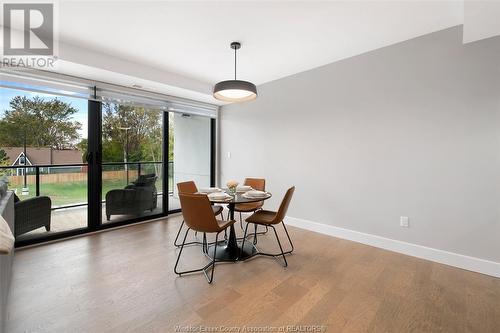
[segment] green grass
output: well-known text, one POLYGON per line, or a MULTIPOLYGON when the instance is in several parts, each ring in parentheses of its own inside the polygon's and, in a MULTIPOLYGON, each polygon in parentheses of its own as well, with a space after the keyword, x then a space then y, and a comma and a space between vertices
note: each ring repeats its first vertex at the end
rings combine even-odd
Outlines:
MULTIPOLYGON (((86 180, 81 182, 61 183, 44 183, 40 184, 40 195, 47 196, 51 198, 53 206, 69 205, 87 202, 87 184, 86 180)), ((104 180, 102 186, 102 198, 104 199, 107 192, 113 189, 120 189, 125 187, 127 181, 120 179, 114 180, 104 180)), ((27 199, 35 196, 35 184, 28 184, 29 192, 28 196, 21 195, 22 191, 22 185, 9 187, 10 190, 16 190, 17 195, 19 196, 21 200, 27 199)), ((162 185, 160 179, 156 185, 158 191, 161 191, 162 185)), ((169 176, 169 189, 172 189, 173 180, 169 176)))

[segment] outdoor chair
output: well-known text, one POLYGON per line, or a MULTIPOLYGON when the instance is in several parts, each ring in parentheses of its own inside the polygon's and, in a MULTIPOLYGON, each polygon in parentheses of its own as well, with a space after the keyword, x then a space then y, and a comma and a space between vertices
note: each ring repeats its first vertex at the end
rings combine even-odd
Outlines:
POLYGON ((152 212, 157 206, 157 190, 155 185, 157 178, 156 174, 140 175, 137 180, 128 185, 123 189, 118 189, 112 190, 106 193, 106 217, 108 221, 111 219, 111 215, 139 215, 148 210, 152 212))
POLYGON ((50 231, 51 223, 51 199, 46 196, 42 196, 21 200, 19 198, 15 193, 14 196, 15 217, 14 228, 14 236, 16 237, 39 228, 41 227, 45 227, 46 231, 50 231))

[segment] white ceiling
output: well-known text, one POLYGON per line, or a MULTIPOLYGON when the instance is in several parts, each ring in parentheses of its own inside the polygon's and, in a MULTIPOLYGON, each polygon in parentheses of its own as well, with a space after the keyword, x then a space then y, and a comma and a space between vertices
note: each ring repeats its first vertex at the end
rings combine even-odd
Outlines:
MULTIPOLYGON (((228 45, 233 40, 242 42, 242 48, 238 53, 238 78, 260 84, 389 45, 463 23, 463 1, 332 1, 328 2, 308 1, 295 2, 281 1, 259 1, 255 2, 233 1, 210 2, 116 1, 61 1, 59 5, 59 31, 61 44, 70 44, 91 53, 95 52, 113 59, 143 66, 162 72, 168 72, 210 86, 218 81, 233 78, 233 54, 228 45)), ((82 58, 81 52, 73 52, 80 55, 79 63, 89 65, 82 58)), ((102 69, 111 70, 105 64, 101 61, 102 69)))
POLYGON ((464 7, 464 18, 463 41, 465 43, 473 42, 479 40, 495 36, 500 35, 500 1, 487 1, 465 0, 464 7))

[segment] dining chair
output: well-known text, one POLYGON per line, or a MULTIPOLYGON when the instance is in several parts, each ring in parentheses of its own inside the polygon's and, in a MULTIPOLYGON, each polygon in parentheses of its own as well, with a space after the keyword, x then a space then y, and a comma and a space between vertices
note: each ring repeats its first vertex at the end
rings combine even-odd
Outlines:
MULTIPOLYGON (((240 227, 243 231, 243 223, 242 213, 253 213, 258 210, 263 208, 264 201, 258 201, 260 202, 248 203, 243 203, 235 205, 235 212, 239 212, 240 227)), ((256 190, 265 191, 265 179, 261 178, 245 178, 244 185, 250 186, 256 190)), ((253 243, 257 245, 257 235, 262 235, 268 233, 268 228, 269 227, 265 226, 266 230, 263 232, 257 232, 257 224, 254 227, 254 232, 253 243)))
MULTIPOLYGON (((177 183, 178 193, 181 194, 193 194, 198 192, 198 189, 194 181, 188 181, 184 182, 177 183)), ((221 215, 223 221, 223 207, 219 205, 213 205, 211 209, 212 209, 214 216, 221 215)), ((174 246, 179 247, 181 244, 177 244, 178 238, 180 234, 185 222, 183 220, 180 226, 174 241, 174 246)), ((199 244, 201 243, 195 241, 194 242, 190 242, 184 245, 199 244)), ((204 244, 206 241, 206 235, 204 234, 204 244)))
MULTIPOLYGON (((240 219, 240 226, 243 230, 242 217, 242 213, 252 213, 262 208, 265 201, 258 201, 260 202, 246 203, 241 203, 235 205, 234 211, 239 213, 240 219)), ((265 191, 265 179, 261 178, 245 178, 244 185, 250 186, 255 190, 265 191)))
POLYGON ((243 249, 246 241, 248 226, 252 223, 256 225, 263 225, 272 228, 276 237, 281 253, 274 254, 257 251, 251 256, 258 255, 262 255, 276 258, 282 255, 284 262, 284 267, 287 267, 287 261, 285 255, 293 252, 294 247, 287 230, 284 221, 291 199, 295 190, 295 186, 288 189, 281 203, 277 212, 265 210, 258 210, 246 219, 247 224, 245 228, 244 236, 242 242, 241 249, 243 249), (284 251, 274 225, 282 224, 289 242, 292 250, 284 251))
POLYGON ((219 234, 224 231, 234 223, 234 220, 217 220, 213 212, 211 204, 207 196, 203 194, 184 194, 180 193, 179 197, 185 223, 188 227, 186 231, 179 251, 174 269, 174 273, 179 275, 203 271, 208 283, 212 283, 216 261, 216 253, 219 234), (183 271, 178 271, 177 268, 182 252, 186 243, 187 236, 190 230, 206 233, 216 233, 215 237, 213 257, 210 263, 198 269, 183 271), (211 273, 209 278, 206 270, 211 267, 211 273))

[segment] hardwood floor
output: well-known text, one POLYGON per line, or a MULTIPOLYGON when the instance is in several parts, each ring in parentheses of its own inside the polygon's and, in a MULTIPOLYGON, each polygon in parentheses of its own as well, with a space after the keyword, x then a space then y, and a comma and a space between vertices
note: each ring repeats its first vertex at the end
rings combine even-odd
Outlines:
MULTIPOLYGON (((214 284, 208 285, 202 274, 178 277, 173 272, 177 251, 172 245, 181 218, 177 216, 163 220, 23 250, 16 252, 9 311, 8 332, 174 332, 176 326, 268 326, 269 330, 282 325, 323 325, 327 332, 500 332, 500 279, 495 278, 291 227, 289 229, 296 251, 288 257, 289 267, 284 269, 275 259, 261 257, 245 262, 216 265, 214 284)), ((195 267, 207 262, 198 247, 190 247, 183 252, 182 267, 195 267)), ((277 251, 272 233, 259 238, 259 247, 277 251)))

